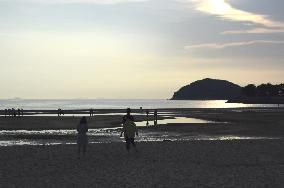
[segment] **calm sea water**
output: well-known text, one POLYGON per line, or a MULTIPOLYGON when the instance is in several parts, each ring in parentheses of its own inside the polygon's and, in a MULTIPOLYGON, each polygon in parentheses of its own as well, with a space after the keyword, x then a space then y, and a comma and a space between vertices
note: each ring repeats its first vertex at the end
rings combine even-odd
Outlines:
POLYGON ((271 104, 248 104, 230 103, 226 103, 226 100, 184 100, 182 101, 178 100, 150 99, 88 99, 82 99, 48 100, 36 100, 11 99, 7 100, 0 100, 0 109, 13 108, 20 108, 32 110, 40 109, 44 109, 48 110, 61 108, 62 109, 87 109, 91 108, 98 109, 121 109, 129 107, 132 108, 138 108, 142 107, 151 109, 152 108, 230 108, 253 107, 277 107, 277 105, 271 104))

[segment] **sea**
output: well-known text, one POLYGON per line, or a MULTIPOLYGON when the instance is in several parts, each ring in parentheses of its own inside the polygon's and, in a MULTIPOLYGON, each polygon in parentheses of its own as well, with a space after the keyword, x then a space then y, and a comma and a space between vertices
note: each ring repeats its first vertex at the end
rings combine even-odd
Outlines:
POLYGON ((0 110, 12 108, 16 109, 21 108, 25 110, 52 110, 60 108, 65 110, 90 109, 90 108, 97 109, 117 109, 132 108, 137 109, 142 107, 144 109, 149 109, 172 108, 237 108, 254 107, 273 108, 279 106, 275 104, 252 104, 230 103, 226 103, 226 100, 177 100, 155 99, 43 99, 45 100, 39 99, 2 99, 0 102, 0 110))

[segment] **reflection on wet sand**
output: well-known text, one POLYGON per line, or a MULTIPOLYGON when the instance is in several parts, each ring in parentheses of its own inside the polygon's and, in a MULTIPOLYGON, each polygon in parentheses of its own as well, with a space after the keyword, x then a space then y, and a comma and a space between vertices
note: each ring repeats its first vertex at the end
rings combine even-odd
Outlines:
MULTIPOLYGON (((214 123, 214 121, 209 121, 195 118, 183 117, 176 117, 174 118, 170 118, 159 120, 158 119, 158 124, 160 125, 171 124, 169 123, 173 124, 188 123, 192 124, 193 123, 214 123)), ((136 122, 137 126, 154 126, 154 121, 148 121, 148 125, 146 120, 141 122, 136 122)), ((168 117, 172 117, 170 116, 165 116, 168 117)))
MULTIPOLYGON (((0 141, 0 146, 28 145, 47 145, 70 144, 76 144, 76 132, 73 130, 44 130, 38 131, 16 130, 10 131, 0 131, 0 137, 2 138, 0 141)), ((256 139, 282 139, 278 137, 244 136, 228 135, 194 135, 186 133, 167 131, 144 130, 140 130, 140 135, 135 139, 139 142, 145 142, 178 141, 185 141, 208 140, 233 140, 256 139)), ((120 128, 102 128, 100 129, 90 129, 88 133, 89 137, 90 143, 104 143, 121 142, 124 140, 119 137, 120 132, 120 128)))

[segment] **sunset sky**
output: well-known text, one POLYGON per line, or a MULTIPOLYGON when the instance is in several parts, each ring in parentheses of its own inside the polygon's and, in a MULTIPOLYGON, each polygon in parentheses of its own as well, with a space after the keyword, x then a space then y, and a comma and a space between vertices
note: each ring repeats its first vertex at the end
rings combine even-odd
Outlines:
POLYGON ((249 83, 259 84, 263 82, 279 83, 284 82, 284 1, 277 0, 107 0, 0 0, 0 82, 1 86, 0 99, 17 97, 33 99, 74 98, 141 98, 162 99, 171 97, 174 91, 191 82, 207 77, 227 80, 243 86, 249 83))

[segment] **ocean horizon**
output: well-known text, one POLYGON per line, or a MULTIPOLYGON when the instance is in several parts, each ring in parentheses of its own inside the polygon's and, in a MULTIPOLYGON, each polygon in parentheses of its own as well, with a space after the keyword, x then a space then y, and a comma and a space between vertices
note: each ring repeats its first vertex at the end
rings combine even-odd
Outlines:
POLYGON ((91 109, 89 108, 98 109, 115 109, 132 108, 137 109, 141 107, 144 109, 175 108, 237 108, 254 107, 273 108, 279 106, 275 104, 253 104, 231 103, 226 103, 227 100, 178 100, 156 99, 0 99, 0 109, 2 110, 12 108, 16 109, 21 108, 27 110, 52 110, 60 108, 65 110, 78 109, 91 109))

